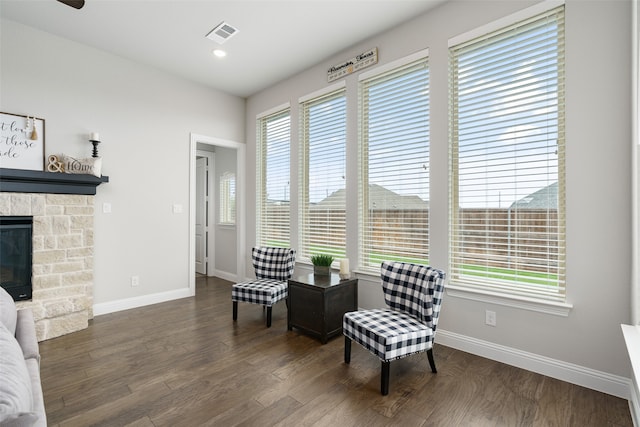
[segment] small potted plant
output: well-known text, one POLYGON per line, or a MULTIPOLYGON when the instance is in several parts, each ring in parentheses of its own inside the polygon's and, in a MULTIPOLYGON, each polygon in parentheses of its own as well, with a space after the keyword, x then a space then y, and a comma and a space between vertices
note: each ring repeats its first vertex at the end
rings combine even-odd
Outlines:
POLYGON ((323 254, 316 254, 311 256, 311 261, 314 266, 314 274, 319 275, 329 275, 330 267, 334 260, 334 256, 323 254))

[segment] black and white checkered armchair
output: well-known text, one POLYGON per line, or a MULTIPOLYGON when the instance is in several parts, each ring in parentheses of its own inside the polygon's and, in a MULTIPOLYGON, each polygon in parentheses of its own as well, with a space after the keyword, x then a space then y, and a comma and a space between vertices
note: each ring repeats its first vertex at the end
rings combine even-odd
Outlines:
POLYGON ((375 355, 382 361, 381 376, 381 393, 386 396, 389 391, 389 382, 390 362, 413 354, 426 351, 432 372, 437 373, 432 350, 444 289, 445 273, 440 270, 425 266, 399 262, 385 262, 381 266, 381 275, 385 302, 390 309, 376 309, 347 312, 343 318, 343 333, 345 337, 344 362, 350 364, 352 340, 360 344, 375 355))
POLYGON ((256 279, 234 284, 232 288, 233 314, 233 321, 237 320, 238 301, 263 305, 267 310, 267 327, 271 327, 272 311, 272 306, 279 301, 288 297, 288 280, 293 273, 296 253, 294 249, 274 247, 253 247, 252 252, 252 258, 255 271, 256 279))

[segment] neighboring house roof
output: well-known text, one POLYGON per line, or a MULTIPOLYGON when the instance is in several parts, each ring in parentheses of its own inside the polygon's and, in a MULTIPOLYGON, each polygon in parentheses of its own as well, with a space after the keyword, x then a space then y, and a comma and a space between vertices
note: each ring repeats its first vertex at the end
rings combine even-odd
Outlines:
POLYGON ((514 202, 510 207, 510 209, 549 209, 547 208, 557 209, 558 193, 558 182, 555 182, 514 202))
POLYGON ((291 201, 287 200, 283 200, 269 199, 267 200, 267 204, 287 205, 289 205, 291 201))
MULTIPOLYGON (((369 209, 374 210, 393 210, 397 209, 406 210, 410 210, 429 209, 429 202, 422 200, 419 196, 413 195, 406 196, 398 194, 379 185, 375 184, 369 184, 369 209)), ((345 189, 341 189, 336 191, 318 203, 312 206, 318 208, 328 208, 333 205, 344 206, 346 198, 345 193, 345 189)))

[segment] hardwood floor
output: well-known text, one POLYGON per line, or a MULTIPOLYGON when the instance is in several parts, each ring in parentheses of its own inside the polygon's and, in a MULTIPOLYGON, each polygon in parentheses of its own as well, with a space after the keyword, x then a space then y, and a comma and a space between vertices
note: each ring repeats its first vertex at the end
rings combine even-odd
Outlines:
POLYGON ((251 304, 239 304, 238 322, 232 322, 231 283, 220 279, 198 278, 196 297, 95 317, 88 329, 40 343, 42 380, 49 426, 294 426, 311 425, 341 427, 348 426, 633 426, 627 401, 436 344, 434 351, 438 374, 431 374, 426 355, 417 355, 391 363, 390 394, 384 398, 379 391, 380 361, 359 345, 353 344, 351 365, 343 364, 343 338, 337 337, 325 345, 296 331, 286 331, 286 304, 280 303, 273 308, 273 326, 266 329, 262 307, 251 304))

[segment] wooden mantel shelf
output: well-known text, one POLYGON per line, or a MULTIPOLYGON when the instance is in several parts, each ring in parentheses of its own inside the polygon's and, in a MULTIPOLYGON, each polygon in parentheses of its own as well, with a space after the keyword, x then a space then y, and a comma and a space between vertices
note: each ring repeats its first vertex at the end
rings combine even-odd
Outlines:
POLYGON ((92 175, 57 173, 29 170, 0 168, 0 192, 42 193, 59 194, 92 195, 96 194, 97 186, 103 183, 109 182, 109 176, 103 176, 99 178, 92 175))

